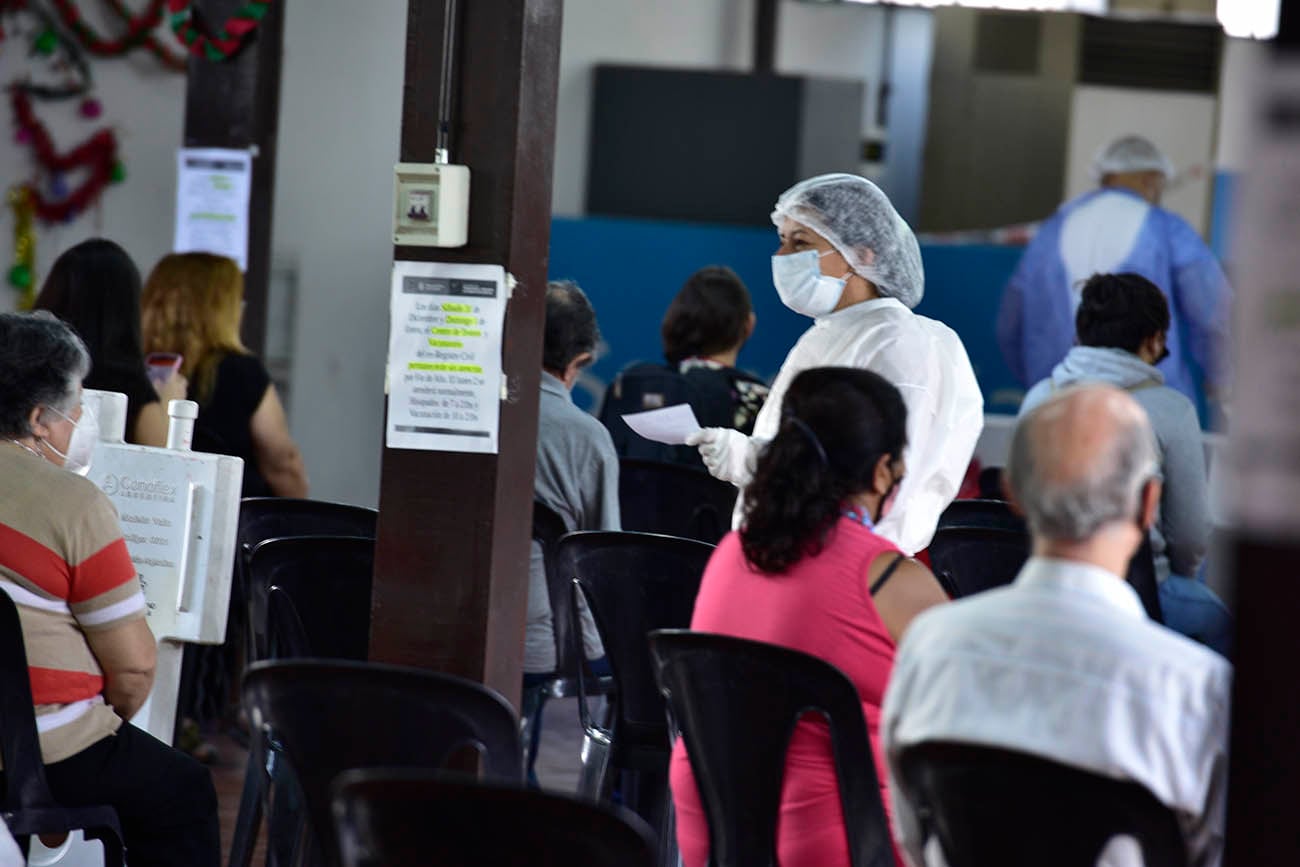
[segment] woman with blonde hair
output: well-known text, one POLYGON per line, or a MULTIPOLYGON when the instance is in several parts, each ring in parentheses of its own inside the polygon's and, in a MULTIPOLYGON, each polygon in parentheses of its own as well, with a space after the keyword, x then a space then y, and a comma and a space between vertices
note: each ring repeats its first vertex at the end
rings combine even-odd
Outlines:
POLYGON ((167 254, 154 268, 143 287, 143 340, 147 352, 174 352, 182 355, 181 373, 189 380, 188 396, 200 406, 194 434, 195 449, 241 457, 245 461, 243 496, 307 496, 308 482, 301 454, 290 434, 283 406, 263 364, 242 345, 239 335, 243 303, 243 278, 237 264, 229 258, 205 253, 167 254))

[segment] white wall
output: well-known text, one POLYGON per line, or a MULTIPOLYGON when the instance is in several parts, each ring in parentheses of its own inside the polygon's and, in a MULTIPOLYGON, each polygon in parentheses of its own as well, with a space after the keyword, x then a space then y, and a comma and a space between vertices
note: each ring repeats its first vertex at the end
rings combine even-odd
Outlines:
POLYGON ((1091 175, 1091 164, 1097 152, 1116 137, 1131 133, 1147 137, 1169 158, 1178 174, 1178 181, 1163 194, 1162 205, 1186 219, 1204 235, 1208 233, 1209 201, 1213 180, 1216 101, 1214 94, 1153 92, 1148 90, 1079 85, 1074 88, 1064 196, 1071 198, 1096 187, 1096 180, 1091 175))
POLYGON ((1250 135, 1253 128, 1251 113, 1261 68, 1270 49, 1269 45, 1255 40, 1233 38, 1226 40, 1221 75, 1218 125, 1217 164, 1219 170, 1237 172, 1245 170, 1250 148, 1250 135))
MULTIPOLYGON (((115 240, 131 254, 144 275, 171 247, 175 188, 175 153, 183 133, 185 75, 167 71, 143 50, 122 59, 91 58, 95 89, 92 93, 103 105, 103 114, 96 120, 83 119, 77 111, 81 100, 34 101, 34 112, 49 130, 57 150, 68 151, 105 126, 114 128, 127 175, 125 183, 109 186, 97 204, 68 224, 49 226, 36 221, 37 257, 37 287, 60 252, 88 237, 101 236, 115 240)), ((3 97, 4 134, 0 135, 0 175, 6 188, 32 178, 36 164, 30 147, 14 142, 7 90, 3 97)), ((10 82, 32 68, 49 68, 44 58, 27 58, 29 38, 9 30, 0 57, 0 81, 10 82)), ((12 260, 13 240, 11 212, 6 206, 0 220, 1 281, 12 260)), ((0 309, 12 310, 18 295, 5 282, 0 291, 0 309)), ((74 188, 82 181, 78 171, 65 178, 68 188, 74 188)), ((169 32, 164 33, 170 47, 177 45, 169 32)), ((5 27, 10 28, 13 19, 6 15, 5 27)))
POLYGON ((294 270, 297 289, 290 427, 304 453, 315 497, 371 505, 378 499, 391 242, 392 168, 398 157, 405 44, 406 4, 392 0, 361 4, 348 0, 287 0, 273 238, 274 267, 294 270))
MULTIPOLYGON (((557 215, 573 216, 584 213, 590 108, 594 64, 611 63, 745 71, 752 67, 753 1, 747 0, 565 0, 562 42, 553 209, 557 215)), ((880 7, 855 4, 816 4, 786 0, 780 3, 776 66, 779 73, 865 80, 869 111, 864 111, 864 124, 870 123, 880 72, 886 13, 880 7)), ((894 117, 900 120, 897 136, 920 147, 929 71, 929 11, 899 11, 896 16, 894 117)), ((919 156, 907 178, 908 162, 902 161, 900 170, 886 173, 882 183, 897 184, 906 202, 915 200, 919 186, 919 156)))
POLYGON ((594 78, 593 69, 597 63, 646 64, 681 67, 742 70, 749 67, 751 52, 752 0, 568 0, 564 3, 559 82, 553 210, 557 215, 578 215, 584 213, 591 96, 594 78))

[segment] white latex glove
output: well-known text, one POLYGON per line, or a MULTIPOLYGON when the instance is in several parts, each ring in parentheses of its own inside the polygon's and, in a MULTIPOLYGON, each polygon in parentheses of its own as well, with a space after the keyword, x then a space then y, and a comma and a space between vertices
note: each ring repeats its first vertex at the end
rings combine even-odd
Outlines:
POLYGON ((740 487, 746 486, 752 477, 756 447, 751 438, 733 429, 709 426, 687 436, 685 445, 697 446, 703 462, 712 476, 740 487))

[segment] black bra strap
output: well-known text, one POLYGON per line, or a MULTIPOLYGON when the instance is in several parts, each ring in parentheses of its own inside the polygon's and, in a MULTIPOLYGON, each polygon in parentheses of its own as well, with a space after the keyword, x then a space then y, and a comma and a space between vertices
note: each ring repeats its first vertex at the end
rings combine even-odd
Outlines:
POLYGON ((900 553, 876 580, 871 586, 869 590, 870 595, 874 597, 878 591, 888 580, 894 573, 899 565, 907 559, 905 555, 900 553))

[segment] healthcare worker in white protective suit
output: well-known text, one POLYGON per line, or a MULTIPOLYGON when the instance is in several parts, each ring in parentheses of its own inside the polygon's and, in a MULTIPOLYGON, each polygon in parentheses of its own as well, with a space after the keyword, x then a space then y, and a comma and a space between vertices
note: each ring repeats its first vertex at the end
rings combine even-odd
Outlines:
MULTIPOLYGON (((743 489, 751 477, 758 451, 779 429, 784 392, 798 372, 817 366, 846 366, 872 370, 898 387, 907 406, 907 443, 901 482, 891 500, 874 519, 877 531, 911 555, 928 546, 942 510, 953 500, 963 479, 983 424, 983 400, 963 344, 949 327, 911 312, 923 296, 924 278, 919 246, 913 233, 880 189, 865 179, 851 174, 830 174, 804 180, 781 195, 771 216, 780 236, 780 246, 772 260, 773 282, 785 305, 815 320, 786 357, 750 437, 729 428, 704 428, 686 441, 697 446, 710 473, 743 489)), ((739 527, 743 498, 739 499, 732 524, 739 527)))

